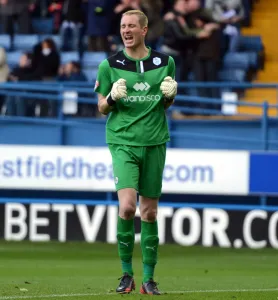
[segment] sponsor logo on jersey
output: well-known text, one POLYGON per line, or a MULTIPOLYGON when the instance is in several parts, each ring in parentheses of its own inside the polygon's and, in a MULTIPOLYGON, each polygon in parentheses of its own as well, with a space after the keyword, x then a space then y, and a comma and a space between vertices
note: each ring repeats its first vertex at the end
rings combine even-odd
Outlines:
POLYGON ((146 82, 142 82, 140 83, 136 83, 133 87, 135 91, 147 91, 150 87, 150 85, 146 82))
POLYGON ((160 95, 147 95, 145 96, 141 95, 143 96, 128 96, 122 99, 126 102, 138 102, 155 101, 160 101, 161 97, 160 95))
POLYGON ((153 64, 157 66, 161 64, 161 59, 162 58, 156 57, 154 58, 153 59, 153 64))

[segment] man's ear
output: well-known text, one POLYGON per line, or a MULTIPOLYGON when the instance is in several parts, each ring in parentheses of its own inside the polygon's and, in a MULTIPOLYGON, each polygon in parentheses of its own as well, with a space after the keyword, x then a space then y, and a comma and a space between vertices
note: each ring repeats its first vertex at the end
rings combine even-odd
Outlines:
POLYGON ((148 27, 146 26, 144 27, 143 28, 143 35, 146 36, 148 31, 148 27))

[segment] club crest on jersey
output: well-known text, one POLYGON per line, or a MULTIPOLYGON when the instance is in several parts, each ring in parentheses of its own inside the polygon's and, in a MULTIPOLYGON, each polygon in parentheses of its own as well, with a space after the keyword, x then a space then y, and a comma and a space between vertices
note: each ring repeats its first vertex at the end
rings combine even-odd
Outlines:
POLYGON ((99 87, 99 81, 96 81, 95 83, 94 90, 98 87, 99 87))
POLYGON ((154 58, 153 59, 153 64, 157 66, 161 64, 161 59, 162 58, 156 57, 154 58))

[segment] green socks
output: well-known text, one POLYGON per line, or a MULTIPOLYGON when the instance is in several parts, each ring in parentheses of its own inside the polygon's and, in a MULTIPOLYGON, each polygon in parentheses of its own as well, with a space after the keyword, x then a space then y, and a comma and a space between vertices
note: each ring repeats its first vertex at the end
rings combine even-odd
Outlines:
MULTIPOLYGON (((159 242, 157 221, 152 223, 141 221, 141 246, 143 261, 143 282, 146 282, 150 279, 154 277, 155 266, 157 262, 158 246, 159 242)), ((119 256, 121 260, 122 264, 122 269, 123 273, 127 273, 133 277, 132 258, 134 246, 134 239, 135 235, 134 228, 134 219, 129 220, 125 220, 119 217, 118 218, 117 230, 118 250, 119 256)))
POLYGON ((127 273, 131 276, 133 276, 132 261, 132 257, 134 245, 134 239, 135 235, 134 228, 134 219, 129 220, 125 220, 119 217, 118 218, 117 230, 118 250, 119 256, 122 262, 122 269, 123 273, 127 273))
POLYGON ((159 242, 157 221, 151 223, 143 221, 141 221, 141 245, 143 260, 143 282, 147 282, 150 279, 154 277, 154 272, 155 266, 157 262, 158 246, 159 242))

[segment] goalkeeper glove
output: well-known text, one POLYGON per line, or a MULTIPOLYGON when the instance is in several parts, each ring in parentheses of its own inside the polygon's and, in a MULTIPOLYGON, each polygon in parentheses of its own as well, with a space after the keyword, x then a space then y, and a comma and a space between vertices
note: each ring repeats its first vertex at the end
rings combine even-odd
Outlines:
POLYGON ((116 101, 127 96, 127 93, 126 80, 121 78, 113 84, 111 92, 111 96, 114 101, 116 101))
POLYGON ((169 76, 166 76, 161 84, 160 88, 162 92, 162 93, 168 101, 173 101, 177 93, 177 82, 169 76))
POLYGON ((116 102, 118 100, 127 96, 127 93, 126 80, 121 78, 113 84, 111 91, 107 98, 107 101, 110 106, 114 105, 116 102))

